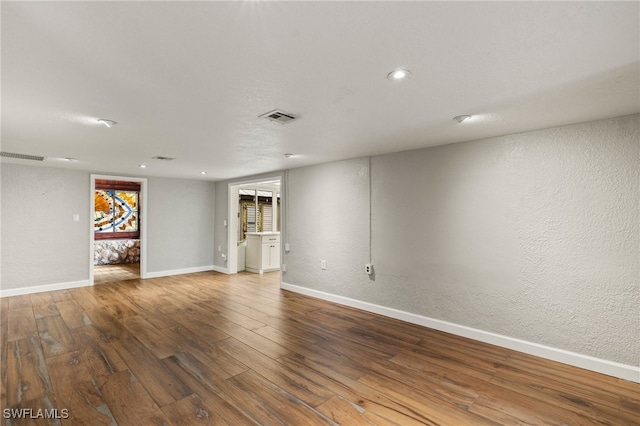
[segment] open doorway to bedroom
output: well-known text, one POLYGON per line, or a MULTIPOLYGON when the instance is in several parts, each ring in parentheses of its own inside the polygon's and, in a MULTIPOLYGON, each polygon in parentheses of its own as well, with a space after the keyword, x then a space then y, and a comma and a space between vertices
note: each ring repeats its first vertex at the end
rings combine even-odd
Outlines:
POLYGON ((229 214, 228 245, 229 249, 228 268, 230 274, 244 271, 258 274, 271 273, 280 274, 281 266, 281 244, 280 240, 282 209, 282 201, 281 181, 280 177, 276 177, 258 181, 229 184, 229 214))
POLYGON ((145 238, 144 225, 147 216, 144 207, 146 203, 146 179, 136 178, 101 176, 92 176, 92 213, 94 220, 92 224, 90 247, 91 258, 90 275, 90 284, 100 284, 110 282, 144 278, 146 269, 145 254, 145 238))

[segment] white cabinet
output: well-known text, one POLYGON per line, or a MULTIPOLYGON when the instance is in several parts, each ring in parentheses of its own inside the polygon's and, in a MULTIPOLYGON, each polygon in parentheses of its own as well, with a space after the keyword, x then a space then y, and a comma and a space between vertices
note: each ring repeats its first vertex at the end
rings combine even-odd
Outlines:
POLYGON ((261 273, 280 269, 280 237, 279 233, 273 232, 262 232, 258 233, 247 233, 246 264, 246 270, 252 272, 261 273))

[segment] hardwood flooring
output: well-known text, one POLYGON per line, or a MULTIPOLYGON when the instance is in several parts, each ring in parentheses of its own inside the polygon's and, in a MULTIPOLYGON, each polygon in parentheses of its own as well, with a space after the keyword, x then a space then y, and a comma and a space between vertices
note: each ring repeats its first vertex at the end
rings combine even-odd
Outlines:
POLYGON ((121 281, 140 278, 140 263, 129 263, 127 264, 122 264, 104 265, 94 266, 94 284, 101 284, 110 282, 121 281))
POLYGON ((278 286, 279 273, 228 276, 211 272, 153 279, 120 281, 103 285, 0 299, 1 388, 0 408, 29 409, 32 416, 45 409, 68 410, 69 419, 12 419, 5 424, 170 425, 213 424, 245 425, 483 425, 487 424, 572 425, 640 425, 640 385, 281 290, 278 286))

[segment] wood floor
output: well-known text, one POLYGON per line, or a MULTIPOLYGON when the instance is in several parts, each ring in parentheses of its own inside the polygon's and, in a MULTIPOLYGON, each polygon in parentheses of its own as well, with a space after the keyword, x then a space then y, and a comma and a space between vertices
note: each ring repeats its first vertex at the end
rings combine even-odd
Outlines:
POLYGON ((207 272, 146 280, 131 280, 102 285, 1 299, 1 408, 32 409, 32 415, 43 409, 68 409, 69 420, 10 420, 5 424, 170 425, 212 424, 301 425, 482 425, 486 424, 571 425, 640 425, 640 385, 280 290, 278 273, 260 275, 243 273, 233 276, 207 272))
POLYGON ((117 281, 121 281, 140 278, 140 263, 128 263, 126 264, 118 264, 94 266, 94 284, 100 284, 117 281))

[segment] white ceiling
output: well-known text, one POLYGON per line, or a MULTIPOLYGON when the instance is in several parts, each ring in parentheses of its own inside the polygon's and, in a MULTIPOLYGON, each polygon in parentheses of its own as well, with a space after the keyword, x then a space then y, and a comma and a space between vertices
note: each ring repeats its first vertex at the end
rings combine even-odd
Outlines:
MULTIPOLYGON (((217 180, 359 156, 414 149, 640 112, 640 14, 638 2, 95 2, 1 2, 2 151, 49 157, 42 165, 112 173, 217 180), (275 108, 301 115, 301 119, 283 126, 257 117, 275 108), (386 74, 397 68, 409 68, 413 75, 405 81, 388 81, 386 74), (459 125, 451 117, 473 113, 474 119, 459 125), (112 130, 96 122, 101 117, 119 122, 112 130), (157 154, 177 158, 169 163, 150 159, 157 154), (78 158, 74 163, 55 160, 64 157, 78 158), (288 152, 298 154, 288 160, 282 155, 288 152)), ((34 161, 2 159, 6 162, 36 165, 34 161)))

